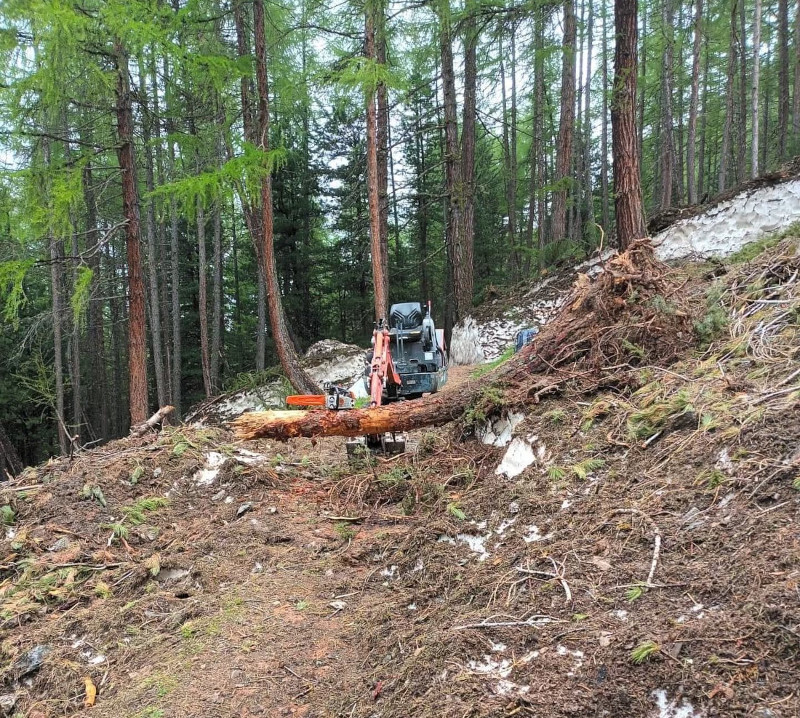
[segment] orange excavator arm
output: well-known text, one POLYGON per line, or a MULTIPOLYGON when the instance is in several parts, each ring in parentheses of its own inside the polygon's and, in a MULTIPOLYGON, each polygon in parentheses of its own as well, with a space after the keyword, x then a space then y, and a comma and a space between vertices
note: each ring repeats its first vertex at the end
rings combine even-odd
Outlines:
POLYGON ((370 376, 370 385, 371 407, 380 406, 382 402, 383 389, 385 385, 401 385, 401 379, 395 368, 391 355, 390 346, 390 334, 382 319, 374 331, 374 348, 370 376))

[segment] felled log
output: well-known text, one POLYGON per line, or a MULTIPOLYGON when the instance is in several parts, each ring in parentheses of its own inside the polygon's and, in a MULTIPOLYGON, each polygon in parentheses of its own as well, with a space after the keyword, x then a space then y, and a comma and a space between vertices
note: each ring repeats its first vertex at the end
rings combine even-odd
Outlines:
POLYGON ((394 403, 374 408, 356 409, 335 411, 326 409, 302 411, 286 410, 276 410, 246 413, 233 422, 237 436, 244 439, 269 438, 284 440, 295 437, 338 436, 350 437, 382 434, 386 432, 402 432, 417 428, 445 425, 462 415, 474 392, 468 387, 454 392, 434 395, 423 400, 394 403))
POLYGON ((604 271, 594 280, 580 274, 570 296, 554 319, 545 325, 534 341, 493 372, 454 390, 440 393, 417 401, 400 402, 377 408, 356 410, 270 411, 247 413, 233 421, 233 428, 240 439, 270 438, 284 440, 295 437, 372 435, 446 424, 458 418, 471 406, 487 416, 499 392, 505 394, 505 404, 537 402, 540 396, 572 380, 578 381, 585 391, 607 380, 606 367, 622 367, 629 361, 639 362, 644 355, 651 362, 669 362, 692 341, 691 316, 679 306, 670 306, 669 311, 659 309, 665 298, 675 295, 675 284, 667 275, 667 267, 655 259, 650 241, 642 240, 608 262, 604 271), (661 303, 650 301, 657 296, 661 297, 661 303))
POLYGON ((174 412, 174 407, 169 405, 168 405, 161 408, 147 420, 141 424, 135 426, 131 428, 130 437, 135 438, 140 437, 163 422, 168 416, 174 412))

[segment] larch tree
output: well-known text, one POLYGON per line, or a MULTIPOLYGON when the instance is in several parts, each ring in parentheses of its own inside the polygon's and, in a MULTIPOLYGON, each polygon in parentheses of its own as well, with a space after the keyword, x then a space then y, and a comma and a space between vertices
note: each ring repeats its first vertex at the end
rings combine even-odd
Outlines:
POLYGON ((139 195, 134 147, 134 127, 127 51, 121 41, 117 40, 114 45, 114 57, 116 65, 116 87, 117 101, 116 108, 118 139, 119 143, 117 152, 122 178, 122 197, 125 222, 129 306, 128 319, 129 395, 129 406, 131 425, 138 425, 148 418, 147 348, 145 310, 145 295, 140 247, 141 241, 139 195))
POLYGON ((641 194, 641 186, 636 123, 637 52, 638 44, 637 0, 615 0, 615 25, 616 29, 615 70, 611 110, 612 118, 612 147, 617 241, 620 249, 624 250, 635 240, 646 236, 641 194))
POLYGON ((558 136, 556 146, 556 160, 555 175, 556 187, 553 193, 552 212, 552 239, 557 242, 566 239, 567 199, 571 173, 575 116, 575 74, 576 24, 574 0, 565 0, 563 5, 564 19, 564 30, 562 50, 561 105, 558 136))
POLYGON ((308 393, 317 393, 319 388, 303 369, 287 328, 277 273, 274 242, 272 183, 273 155, 270 151, 269 91, 267 69, 265 19, 263 0, 253 0, 258 118, 258 146, 263 155, 264 168, 261 179, 262 252, 261 259, 266 282, 267 298, 273 341, 282 368, 293 387, 298 391, 308 393))

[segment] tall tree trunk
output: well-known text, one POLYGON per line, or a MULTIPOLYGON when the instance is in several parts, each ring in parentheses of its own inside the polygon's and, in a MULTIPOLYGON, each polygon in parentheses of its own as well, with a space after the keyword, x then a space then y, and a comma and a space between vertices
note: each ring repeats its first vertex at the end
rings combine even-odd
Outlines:
MULTIPOLYGON (((389 120, 388 89, 385 82, 381 81, 377 85, 376 147, 377 151, 377 173, 380 215, 380 238, 382 270, 386 286, 386 301, 388 309, 389 283, 389 258, 388 226, 389 204, 388 182, 389 138, 389 120)), ((385 0, 368 0, 367 4, 373 14, 374 28, 374 49, 376 62, 380 65, 385 65, 387 61, 387 40, 386 33, 385 0)))
POLYGON ((691 206, 697 203, 696 168, 695 151, 696 133, 699 98, 699 83, 702 28, 703 0, 695 0, 696 5, 694 23, 693 57, 691 83, 691 93, 688 126, 687 151, 687 170, 688 202, 691 206))
POLYGON ((565 0, 563 7, 564 13, 564 28, 562 62, 561 107, 556 152, 556 165, 555 172, 556 188, 553 194, 552 223, 552 237, 554 241, 560 241, 566 238, 567 187, 569 180, 572 163, 573 137, 575 118, 575 64, 576 24, 574 6, 574 0, 565 0))
MULTIPOLYGON (((648 10, 646 3, 642 11, 642 16, 641 71, 639 82, 639 91, 638 95, 639 105, 638 140, 639 158, 644 157, 644 140, 645 110, 647 90, 647 79, 646 75, 647 59, 647 32, 648 10)), ((656 122, 655 131, 657 134, 659 125, 656 122)), ((654 171, 654 178, 656 174, 654 171)))
POLYGON ((795 53, 794 62, 794 74, 793 107, 792 122, 793 134, 792 153, 797 152, 800 138, 800 3, 798 1, 796 11, 794 29, 794 49, 795 53))
MULTIPOLYGON (((301 367, 298 357, 287 330, 278 283, 274 246, 272 192, 271 174, 262 176, 261 185, 263 245, 262 257, 271 327, 277 353, 282 367, 292 385, 298 392, 317 393, 320 389, 301 367)), ((253 0, 256 73, 257 74, 259 149, 268 154, 270 149, 269 136, 269 105, 263 0, 253 0)))
POLYGON ((730 40, 728 54, 725 100, 725 115, 723 127, 722 142, 720 154, 718 190, 721 194, 726 189, 728 170, 728 162, 731 146, 733 127, 736 64, 737 60, 737 32, 736 28, 737 18, 737 8, 738 0, 733 0, 731 11, 730 40))
POLYGON ((14 446, 3 428, 2 424, 0 424, 0 482, 7 480, 8 477, 13 477, 18 474, 23 470, 23 466, 18 454, 14 446))
POLYGON ((661 129, 660 174, 661 183, 660 194, 660 210, 666 210, 672 206, 672 197, 675 169, 675 159, 673 129, 673 107, 672 102, 674 63, 674 0, 662 0, 662 28, 665 38, 665 42, 662 59, 661 86, 661 129))
MULTIPOLYGON (((180 289, 180 249, 179 220, 177 200, 173 194, 169 202, 170 236, 171 310, 172 326, 172 364, 171 371, 172 403, 176 420, 180 420, 182 409, 182 343, 180 289)), ((176 157, 174 140, 168 137, 168 174, 173 181, 176 177, 176 157)), ((169 106, 171 97, 170 68, 168 59, 165 55, 163 62, 164 81, 167 94, 167 106, 169 106)), ((168 136, 174 134, 176 127, 175 121, 168 114, 166 127, 168 136)))
MULTIPOLYGON (((601 142, 601 181, 602 203, 602 225, 604 232, 610 234, 611 230, 610 221, 609 198, 608 155, 608 96, 609 90, 608 71, 607 27, 608 23, 607 2, 602 3, 603 22, 602 51, 602 119, 601 142)), ((641 157, 641 147, 639 143, 638 147, 641 157)))
MULTIPOLYGON (((464 43, 464 96, 462 112, 461 147, 461 169, 463 188, 462 240, 463 244, 463 261, 456 274, 456 282, 462 282, 460 303, 462 312, 466 313, 471 305, 474 285, 473 263, 474 257, 476 171, 475 161, 476 129, 477 50, 478 34, 476 23, 476 0, 468 0, 465 4, 466 16, 463 21, 464 43)), ((517 110, 511 109, 514 117, 517 110)))
POLYGON ((125 392, 123 387, 124 377, 123 361, 124 351, 123 325, 125 320, 123 304, 120 300, 120 285, 118 278, 116 259, 117 252, 109 246, 106 250, 106 261, 110 269, 111 287, 109 303, 112 368, 112 396, 120 399, 111 403, 111 436, 121 436, 125 431, 127 420, 127 409, 124 398, 125 392))
MULTIPOLYGON (((383 243, 384 237, 382 226, 381 175, 378 158, 378 119, 376 115, 376 88, 369 86, 367 90, 366 115, 367 168, 367 178, 370 224, 370 238, 374 292, 374 309, 376 322, 383 319, 388 320, 388 277, 383 257, 389 255, 383 243)), ((366 4, 365 19, 365 54, 368 59, 377 62, 375 40, 375 0, 366 4)))
POLYGON ((418 256, 420 271, 420 281, 421 295, 424 302, 431 299, 430 294, 427 239, 428 227, 428 211, 427 194, 425 190, 426 167, 425 144, 422 129, 422 112, 419 101, 415 101, 415 144, 417 157, 415 178, 416 184, 416 208, 419 252, 418 256))
POLYGON ((133 140, 133 119, 128 68, 128 59, 126 51, 120 42, 115 41, 115 55, 117 74, 117 103, 116 107, 118 140, 117 154, 122 176, 122 193, 123 215, 126 220, 126 246, 128 277, 129 320, 128 331, 129 379, 129 405, 131 425, 140 424, 148 418, 148 398, 146 344, 145 297, 140 249, 139 198, 133 140))
POLYGON ((55 407, 59 444, 62 455, 66 454, 68 449, 68 439, 65 428, 65 404, 63 370, 63 301, 61 275, 64 251, 61 243, 52 233, 49 242, 50 246, 51 274, 52 306, 54 354, 55 394, 55 407))
POLYGON ((591 101, 592 61, 593 31, 594 27, 594 9, 593 0, 589 0, 588 5, 587 50, 587 61, 585 85, 583 134, 584 150, 584 183, 585 205, 584 236, 589 237, 594 236, 594 205, 592 183, 591 160, 592 135, 591 118, 591 101))
MULTIPOLYGON (((246 195, 244 189, 240 188, 239 193, 246 225, 252 241, 257 261, 257 309, 256 370, 261 371, 265 369, 267 313, 266 298, 266 282, 264 274, 264 261, 262 255, 262 234, 261 223, 262 219, 254 205, 246 195)), ((242 109, 244 139, 254 145, 258 143, 252 99, 253 91, 251 76, 243 75, 240 82, 240 93, 242 109)), ((250 42, 244 15, 243 0, 234 0, 233 7, 237 41, 237 55, 242 59, 251 57, 250 42)))
POLYGON ((789 23, 788 0, 778 0, 778 125, 777 129, 778 139, 778 163, 783 162, 786 157, 787 147, 787 139, 790 107, 789 80, 789 23))
POLYGON ((516 242, 516 235, 514 201, 514 187, 512 177, 511 145, 506 84, 506 78, 502 36, 502 32, 498 39, 498 54, 500 58, 500 77, 502 117, 502 138, 507 224, 509 268, 512 281, 518 280, 519 257, 516 242))
POLYGON ((546 232, 546 194, 544 189, 546 182, 546 155, 544 141, 545 103, 545 82, 544 31, 546 18, 544 6, 536 9, 535 42, 536 47, 535 70, 536 75, 535 84, 534 137, 535 154, 537 158, 536 181, 538 199, 537 204, 538 257, 539 270, 543 265, 543 251, 548 239, 546 232))
POLYGON ((208 316, 207 287, 207 276, 208 266, 206 252, 206 228, 205 211, 202 200, 198 198, 196 204, 196 217, 198 252, 198 308, 200 335, 200 349, 201 367, 204 389, 207 398, 213 394, 211 379, 209 347, 208 316))
POLYGON ((447 200, 446 243, 449 276, 448 285, 452 291, 448 291, 448 296, 452 296, 452 306, 446 314, 445 333, 447 341, 454 324, 468 313, 471 307, 473 283, 472 264, 472 248, 468 246, 464 234, 464 205, 463 162, 460 156, 454 68, 453 63, 451 13, 449 0, 438 0, 439 33, 443 98, 444 122, 445 193, 447 200))
POLYGON ((703 87, 701 101, 700 118, 700 136, 698 160, 698 170, 697 189, 698 201, 703 204, 706 191, 706 183, 708 174, 706 170, 706 165, 707 155, 706 151, 707 141, 707 119, 708 97, 709 73, 710 58, 709 45, 709 32, 704 33, 704 50, 703 87))
MULTIPOLYGON (((163 357, 162 342, 161 314, 158 281, 158 270, 159 260, 156 242, 156 225, 154 199, 150 196, 146 200, 145 228, 147 260, 151 339, 158 404, 162 407, 169 404, 163 357)), ((152 117, 148 105, 148 89, 146 85, 146 71, 141 60, 138 67, 139 73, 139 95, 138 99, 142 116, 141 126, 145 157, 145 177, 147 193, 151 195, 155 188, 153 151, 150 141, 151 137, 152 117)), ((157 87, 153 87, 153 94, 157 93, 157 87)))
POLYGON ((641 186, 636 127, 637 39, 638 30, 637 17, 638 0, 615 0, 616 47, 615 52, 615 73, 612 103, 612 133, 615 203, 618 245, 621 250, 627 249, 631 242, 646 235, 641 198, 641 186))
MULTIPOLYGON (((72 335, 70 341, 70 374, 72 386, 72 416, 73 422, 71 430, 72 434, 83 437, 83 411, 81 355, 81 330, 79 318, 72 312, 72 335)), ((73 268, 73 288, 77 285, 80 274, 80 251, 77 233, 73 230, 71 234, 71 248, 73 268)))
POLYGON ((737 185, 744 182, 747 172, 747 148, 748 144, 747 137, 748 97, 747 76, 746 7, 746 0, 739 0, 738 4, 739 14, 739 26, 737 37, 740 65, 739 119, 738 128, 739 141, 737 145, 736 180, 737 185))
POLYGON ((755 0, 753 28, 753 61, 751 107, 752 114, 751 119, 752 123, 751 162, 751 177, 756 178, 759 173, 759 92, 760 68, 761 22, 761 16, 762 4, 761 0, 755 0))
POLYGON ((222 309, 223 258, 222 245, 222 219, 221 206, 219 202, 215 202, 213 209, 213 261, 212 284, 212 321, 211 344, 211 361, 210 368, 212 392, 217 393, 220 389, 220 369, 222 357, 223 316, 222 309))
MULTIPOLYGON (((95 433, 102 439, 107 440, 111 437, 107 402, 108 398, 103 310, 103 299, 100 295, 102 246, 97 221, 97 207, 92 167, 88 161, 83 168, 83 193, 86 210, 87 244, 88 249, 87 264, 92 271, 92 277, 88 310, 89 376, 92 389, 89 393, 89 420, 95 433)), ((90 142, 88 126, 81 134, 81 142, 90 142)))

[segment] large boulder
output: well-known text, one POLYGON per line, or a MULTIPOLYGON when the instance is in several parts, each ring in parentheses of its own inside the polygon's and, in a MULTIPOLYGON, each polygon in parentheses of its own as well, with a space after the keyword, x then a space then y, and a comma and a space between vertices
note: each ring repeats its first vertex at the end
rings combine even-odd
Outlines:
MULTIPOLYGON (((246 412, 280 408, 285 408, 285 397, 293 391, 283 376, 258 385, 213 397, 193 407, 184 418, 187 423, 221 424, 226 423, 246 412)), ((331 339, 324 339, 312 345, 302 359, 302 366, 320 386, 327 382, 352 388, 357 397, 367 396, 363 380, 365 364, 365 350, 355 345, 347 344, 331 339)))

